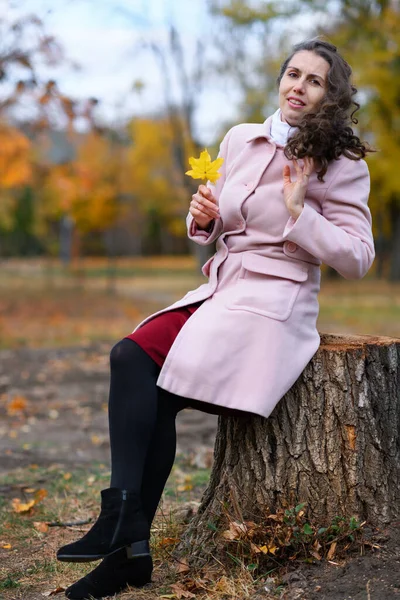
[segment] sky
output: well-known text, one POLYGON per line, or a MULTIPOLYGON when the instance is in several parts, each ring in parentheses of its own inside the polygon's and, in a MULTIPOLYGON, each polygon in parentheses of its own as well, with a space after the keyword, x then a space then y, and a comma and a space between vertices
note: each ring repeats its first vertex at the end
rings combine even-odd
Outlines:
MULTIPOLYGON (((0 16, 12 17, 33 12, 45 22, 47 32, 53 35, 64 47, 67 63, 54 69, 42 66, 39 70, 43 76, 56 79, 63 93, 73 98, 97 97, 100 101, 97 111, 101 118, 115 125, 128 115, 143 114, 161 109, 164 105, 162 81, 159 68, 151 53, 139 50, 139 45, 145 39, 163 45, 167 40, 168 23, 171 19, 182 33, 186 56, 189 65, 195 49, 194 42, 199 34, 207 36, 209 27, 205 0, 96 0, 0 0, 0 16), (142 80, 145 86, 140 96, 132 90, 134 80, 142 80)), ((207 85, 199 101, 195 124, 197 137, 206 143, 214 141, 218 120, 235 118, 238 96, 236 91, 222 86, 219 90, 214 83, 207 85)), ((173 86, 172 94, 178 95, 178 86, 173 86)))
MULTIPOLYGON (((200 35, 205 42, 212 34, 212 24, 207 13, 207 0, 0 0, 0 18, 7 15, 7 20, 29 13, 35 14, 43 20, 47 32, 53 35, 63 45, 67 62, 63 65, 53 69, 43 66, 39 70, 44 78, 56 80, 62 93, 72 98, 79 99, 94 97, 100 100, 96 115, 110 124, 117 125, 129 116, 147 114, 161 110, 165 107, 161 72, 153 55, 141 49, 144 40, 163 46, 167 44, 169 23, 173 22, 182 35, 186 61, 190 66, 195 53, 195 42, 200 35), (133 82, 141 80, 145 86, 141 94, 133 92, 133 82)), ((234 121, 238 118, 239 91, 221 78, 221 83, 214 77, 207 77, 203 92, 199 95, 195 118, 195 134, 198 140, 206 145, 213 142, 220 131, 220 123, 234 121)), ((179 86, 172 82, 172 95, 178 98, 179 86)), ((294 35, 301 30, 297 22, 293 27, 294 35)))

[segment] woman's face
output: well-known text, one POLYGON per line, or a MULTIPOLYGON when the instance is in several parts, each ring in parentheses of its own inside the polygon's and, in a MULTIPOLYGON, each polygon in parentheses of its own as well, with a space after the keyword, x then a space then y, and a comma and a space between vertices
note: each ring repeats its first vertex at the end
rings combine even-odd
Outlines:
POLYGON ((282 119, 293 126, 297 125, 304 114, 314 111, 317 106, 323 98, 327 89, 327 78, 330 65, 325 59, 311 51, 298 51, 291 59, 282 77, 279 87, 279 104, 282 114, 282 119))

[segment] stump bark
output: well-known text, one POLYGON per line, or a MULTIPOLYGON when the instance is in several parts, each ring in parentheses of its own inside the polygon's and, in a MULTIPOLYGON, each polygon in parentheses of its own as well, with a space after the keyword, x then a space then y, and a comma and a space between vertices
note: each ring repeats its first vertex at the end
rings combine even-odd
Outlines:
POLYGON ((203 497, 198 513, 189 525, 179 549, 200 560, 210 552, 212 539, 228 511, 235 519, 246 520, 304 502, 307 506, 308 518, 324 526, 329 525, 335 516, 355 517, 374 526, 380 526, 400 517, 400 339, 385 337, 331 335, 322 333, 320 348, 292 388, 279 403, 270 417, 220 417, 214 453, 214 462, 209 485, 203 497))

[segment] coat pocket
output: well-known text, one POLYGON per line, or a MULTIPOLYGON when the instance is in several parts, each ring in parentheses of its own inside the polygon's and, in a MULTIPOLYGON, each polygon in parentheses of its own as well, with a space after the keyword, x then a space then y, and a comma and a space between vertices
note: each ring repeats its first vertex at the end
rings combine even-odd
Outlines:
POLYGON ((283 260, 274 259, 251 253, 243 255, 239 277, 235 286, 229 303, 227 307, 232 310, 244 310, 282 321, 287 320, 290 316, 302 283, 308 279, 307 267, 283 260))

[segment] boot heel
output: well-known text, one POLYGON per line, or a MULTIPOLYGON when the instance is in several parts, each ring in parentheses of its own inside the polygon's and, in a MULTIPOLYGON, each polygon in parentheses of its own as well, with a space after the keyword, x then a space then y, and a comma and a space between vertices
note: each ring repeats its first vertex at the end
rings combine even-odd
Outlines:
POLYGON ((131 559, 139 557, 150 556, 150 548, 148 540, 143 540, 135 542, 126 547, 127 559, 131 559))

